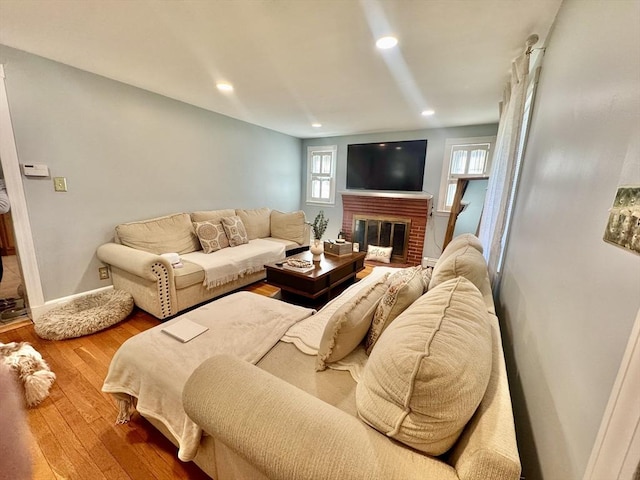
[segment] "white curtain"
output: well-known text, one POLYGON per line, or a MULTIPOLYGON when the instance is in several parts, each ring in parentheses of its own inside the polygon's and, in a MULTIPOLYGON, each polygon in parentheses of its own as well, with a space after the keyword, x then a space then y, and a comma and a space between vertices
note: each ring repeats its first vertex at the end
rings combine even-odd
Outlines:
POLYGON ((497 280, 505 244, 507 225, 514 192, 513 192, 520 159, 524 148, 525 128, 524 116, 529 76, 529 66, 530 46, 528 43, 526 52, 513 61, 511 77, 505 88, 503 100, 500 105, 500 118, 496 142, 493 155, 487 191, 479 233, 484 250, 484 255, 488 265, 490 278, 493 284, 497 280))

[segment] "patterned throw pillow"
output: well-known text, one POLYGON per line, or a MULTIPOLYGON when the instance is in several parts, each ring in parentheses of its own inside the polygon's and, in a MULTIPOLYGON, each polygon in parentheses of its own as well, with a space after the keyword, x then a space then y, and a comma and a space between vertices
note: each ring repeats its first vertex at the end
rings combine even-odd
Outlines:
POLYGON ((225 233, 224 227, 219 223, 215 223, 208 221, 196 222, 193 223, 196 234, 197 235, 205 255, 230 246, 229 241, 225 233))
POLYGON ((249 241, 245 227, 239 216, 231 216, 222 218, 222 224, 230 245, 232 247, 248 243, 249 241))
POLYGON ((383 263, 390 263, 390 259, 392 251, 392 247, 383 247, 372 245, 368 245, 368 248, 365 260, 375 261, 383 263))
POLYGON ((366 353, 369 355, 378 339, 391 322, 423 294, 424 288, 424 284, 422 276, 422 268, 419 266, 404 269, 395 273, 389 277, 389 286, 382 298, 376 309, 372 323, 367 335, 365 343, 366 353))

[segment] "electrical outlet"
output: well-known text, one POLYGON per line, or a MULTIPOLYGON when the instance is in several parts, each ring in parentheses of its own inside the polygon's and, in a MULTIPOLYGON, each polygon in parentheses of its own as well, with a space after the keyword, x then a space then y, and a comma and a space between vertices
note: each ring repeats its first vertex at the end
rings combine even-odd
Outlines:
POLYGON ((99 267, 98 269, 99 273, 99 277, 102 281, 103 280, 109 279, 109 272, 107 267, 99 267))
POLYGON ((54 186, 54 191, 59 192, 67 192, 67 187, 66 178, 64 177, 55 177, 53 178, 54 186))
POLYGON ((425 268, 434 268, 436 264, 438 259, 429 257, 424 257, 422 261, 422 267, 425 268))

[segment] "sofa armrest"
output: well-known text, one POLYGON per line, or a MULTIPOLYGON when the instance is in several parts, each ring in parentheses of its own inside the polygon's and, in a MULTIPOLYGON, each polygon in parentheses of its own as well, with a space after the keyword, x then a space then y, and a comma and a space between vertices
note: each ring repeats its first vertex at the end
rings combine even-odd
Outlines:
POLYGON ((183 391, 183 403, 186 412, 202 429, 222 442, 271 479, 317 479, 321 478, 360 479, 458 479, 455 470, 444 462, 418 453, 384 436, 354 417, 324 402, 247 362, 229 355, 218 355, 209 359, 196 369, 187 382, 183 391))
POLYGON ((173 273, 171 265, 168 260, 161 256, 119 244, 113 243, 106 243, 97 248, 97 257, 103 262, 121 269, 134 275, 150 281, 156 281, 156 276, 152 268, 154 264, 162 264, 172 276, 173 273))

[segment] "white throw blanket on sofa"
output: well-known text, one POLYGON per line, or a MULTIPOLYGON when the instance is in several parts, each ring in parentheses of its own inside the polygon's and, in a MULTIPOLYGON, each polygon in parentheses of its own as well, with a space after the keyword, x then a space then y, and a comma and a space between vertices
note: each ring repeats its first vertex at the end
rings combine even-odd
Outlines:
POLYGON ((129 418, 133 405, 142 415, 156 419, 163 423, 179 443, 178 457, 184 461, 191 461, 196 454, 199 446, 202 430, 186 416, 182 404, 182 390, 187 379, 203 361, 216 354, 232 354, 249 362, 255 364, 274 346, 291 326, 314 313, 312 309, 291 305, 274 299, 247 292, 238 292, 205 305, 135 336, 124 342, 112 359, 102 390, 113 395, 120 409, 117 423, 125 423, 129 418), (178 322, 185 317, 210 329, 184 344, 163 332, 163 328, 178 322))
POLYGON ((233 247, 228 247, 206 255, 202 250, 181 255, 181 259, 191 262, 203 268, 205 274, 204 287, 213 288, 233 281, 246 275, 252 274, 264 269, 264 265, 285 258, 285 247, 282 243, 261 239, 255 239, 246 244, 233 247))

